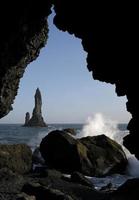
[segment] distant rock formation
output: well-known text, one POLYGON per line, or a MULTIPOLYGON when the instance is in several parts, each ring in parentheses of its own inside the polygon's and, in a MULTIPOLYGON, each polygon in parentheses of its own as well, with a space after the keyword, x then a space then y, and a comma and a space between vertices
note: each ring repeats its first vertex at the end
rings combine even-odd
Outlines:
POLYGON ((36 90, 35 97, 34 95, 35 99, 35 107, 34 107, 31 119, 30 118, 30 114, 28 112, 26 113, 25 122, 24 126, 30 126, 41 127, 45 127, 47 126, 43 119, 41 110, 42 104, 41 92, 40 91, 38 87, 36 90))
POLYGON ((27 125, 30 119, 30 114, 31 113, 27 112, 25 118, 25 125, 23 126, 27 125))

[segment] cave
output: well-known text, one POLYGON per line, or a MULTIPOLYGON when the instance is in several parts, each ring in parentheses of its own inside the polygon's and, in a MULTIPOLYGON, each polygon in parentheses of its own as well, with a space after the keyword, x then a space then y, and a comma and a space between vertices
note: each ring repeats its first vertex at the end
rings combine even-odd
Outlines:
POLYGON ((46 44, 48 31, 47 20, 48 15, 51 13, 51 7, 53 4, 56 15, 54 19, 54 23, 61 31, 68 31, 69 34, 73 34, 82 40, 83 49, 87 52, 87 68, 93 74, 93 78, 108 83, 115 84, 116 88, 116 92, 118 96, 122 96, 126 95, 128 101, 126 102, 127 111, 131 113, 132 117, 128 125, 129 135, 124 138, 124 144, 132 154, 139 158, 138 140, 137 111, 137 105, 138 99, 136 90, 137 84, 137 51, 137 33, 135 5, 114 3, 109 4, 105 2, 100 4, 96 2, 90 3, 90 1, 76 3, 73 1, 66 1, 62 0, 58 1, 54 0, 55 1, 49 1, 37 3, 30 1, 26 6, 25 2, 16 3, 9 3, 7 8, 7 5, 1 3, 1 16, 0 20, 1 24, 0 51, 0 113, 1 118, 6 115, 12 110, 12 106, 14 99, 17 94, 19 82, 24 73, 26 66, 31 62, 38 57, 40 49, 46 44))

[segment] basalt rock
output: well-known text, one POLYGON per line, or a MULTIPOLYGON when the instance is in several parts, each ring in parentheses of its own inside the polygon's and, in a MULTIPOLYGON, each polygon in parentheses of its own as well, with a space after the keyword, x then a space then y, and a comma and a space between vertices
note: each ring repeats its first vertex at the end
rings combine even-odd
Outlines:
POLYGON ((26 173, 30 171, 32 167, 32 152, 30 148, 25 144, 21 144, 7 145, 1 144, 0 147, 0 169, 5 167, 17 173, 22 174, 26 173))
POLYGON ((135 89, 138 84, 138 70, 137 66, 138 60, 138 54, 136 50, 138 45, 138 35, 139 33, 136 26, 137 22, 137 5, 131 4, 126 4, 126 10, 124 3, 119 4, 119 2, 109 4, 109 2, 101 2, 94 1, 92 2, 88 0, 79 3, 72 0, 65 1, 65 0, 58 1, 54 0, 54 7, 56 14, 54 19, 54 23, 60 30, 65 31, 69 33, 74 35, 82 40, 82 44, 84 49, 87 53, 87 66, 89 71, 92 72, 93 78, 100 81, 108 83, 115 84, 116 89, 115 90, 118 96, 122 96, 126 95, 127 99, 127 111, 131 113, 132 118, 128 127, 130 134, 124 138, 124 145, 129 149, 131 153, 135 154, 138 159, 139 157, 139 151, 138 144, 139 138, 138 134, 139 130, 138 121, 138 93, 136 89, 135 89), (108 9, 110 5, 111 9, 108 9), (128 10, 130 10, 130 15, 128 11, 128 10))
POLYGON ((91 164, 87 156, 87 149, 84 145, 79 142, 78 142, 71 136, 65 132, 63 131, 56 130, 51 132, 45 137, 43 139, 40 145, 40 151, 42 155, 42 156, 45 160, 47 165, 51 168, 53 168, 61 171, 65 173, 71 173, 75 171, 85 172, 87 173, 88 171, 88 175, 91 174, 92 168, 91 164))
POLYGON ((108 137, 104 135, 100 135, 91 137, 90 136, 79 139, 80 142, 85 145, 88 149, 88 154, 87 154, 92 164, 94 171, 94 175, 97 176, 108 175, 116 173, 124 173, 125 170, 127 165, 127 159, 125 154, 121 146, 116 142, 108 137))
POLYGON ((41 93, 39 89, 39 88, 36 89, 35 98, 35 106, 33 110, 32 116, 31 118, 27 123, 25 122, 24 126, 30 126, 41 127, 45 127, 47 126, 43 119, 42 114, 41 108, 42 106, 42 102, 41 93))
POLYGON ((65 128, 67 129, 63 129, 63 131, 70 134, 74 136, 77 134, 76 130, 73 128, 65 128))
POLYGON ((25 181, 22 175, 17 174, 12 172, 12 171, 7 168, 3 168, 1 169, 0 170, 0 200, 15 200, 16 198, 16 194, 20 192, 22 188, 25 183, 25 181))
POLYGON ((0 93, 0 118, 8 114, 11 109, 12 111, 12 105, 18 89, 20 80, 24 73, 25 69, 27 65, 38 57, 40 50, 46 43, 48 36, 48 31, 47 16, 51 13, 50 8, 50 1, 44 2, 43 1, 38 4, 31 0, 27 5, 26 2, 17 3, 5 2, 4 1, 0 3, 0 22, 1 26, 0 37, 0 93))
POLYGON ((70 135, 64 132, 65 131, 60 131, 56 130, 49 133, 42 141, 40 145, 40 151, 48 166, 49 167, 54 168, 61 171, 65 173, 71 173, 77 171, 89 176, 103 176, 115 173, 122 173, 125 169, 127 164, 127 160, 124 152, 119 144, 104 135, 97 136, 91 137, 87 137, 79 139, 75 139, 70 135))
POLYGON ((28 126, 27 125, 30 119, 30 113, 28 111, 25 116, 25 122, 24 126, 28 126))

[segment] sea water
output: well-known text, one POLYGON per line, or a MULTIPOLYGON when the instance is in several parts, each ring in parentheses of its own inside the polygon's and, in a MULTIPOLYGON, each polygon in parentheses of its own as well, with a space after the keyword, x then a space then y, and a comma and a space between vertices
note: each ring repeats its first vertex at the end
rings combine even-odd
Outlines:
MULTIPOLYGON (((117 140, 117 142, 122 143, 122 137, 128 134, 127 128, 126 130, 127 124, 118 124, 110 120, 104 118, 101 114, 97 114, 93 118, 89 118, 86 123, 87 124, 48 124, 48 127, 37 128, 33 127, 25 127, 21 125, 23 124, 0 124, 0 143, 3 144, 10 144, 25 143, 31 147, 32 151, 34 151, 37 146, 39 146, 40 143, 43 137, 44 137, 50 132, 54 130, 61 130, 67 128, 73 128, 76 130, 77 134, 76 138, 84 137, 90 135, 90 136, 104 134, 113 139, 117 140)), ((117 188, 119 185, 123 184, 126 180, 135 176, 138 176, 139 172, 138 174, 130 173, 133 171, 132 168, 134 169, 134 166, 132 166, 133 161, 138 167, 139 163, 134 157, 130 156, 129 157, 129 161, 130 159, 129 165, 127 168, 127 174, 125 175, 113 174, 115 175, 105 177, 105 178, 89 177, 87 178, 91 180, 92 181, 96 188, 100 188, 110 183, 113 185, 113 188, 117 188)))
POLYGON ((25 127, 21 124, 0 124, 0 143, 3 144, 10 144, 25 143, 31 147, 32 151, 39 145, 43 137, 44 137, 50 132, 54 130, 61 130, 67 128, 74 128, 77 133, 77 134, 82 130, 83 126, 83 124, 48 124, 48 126, 46 127, 25 127))

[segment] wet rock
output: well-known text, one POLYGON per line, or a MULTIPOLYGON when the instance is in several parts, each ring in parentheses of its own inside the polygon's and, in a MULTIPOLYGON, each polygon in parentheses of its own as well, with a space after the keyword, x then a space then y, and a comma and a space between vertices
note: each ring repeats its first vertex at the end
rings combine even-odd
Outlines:
POLYGON ((8 168, 14 172, 20 173, 22 174, 26 173, 30 171, 32 167, 32 152, 30 148, 30 147, 25 144, 21 144, 7 145, 1 144, 0 147, 0 169, 5 167, 8 168))
POLYGON ((1 169, 0 170, 0 199, 3 200, 15 200, 16 198, 16 194, 20 193, 20 192, 22 188, 25 183, 23 176, 12 172, 12 171, 7 168, 3 168, 1 169))
POLYGON ((35 107, 34 107, 31 119, 27 122, 29 123, 27 123, 23 126, 29 126, 33 127, 31 126, 40 127, 45 127, 47 126, 45 122, 44 121, 43 117, 42 116, 42 110, 41 112, 42 102, 41 93, 38 87, 36 90, 36 92, 34 97, 35 99, 35 107))
POLYGON ((36 200, 36 197, 34 196, 30 196, 24 193, 20 193, 22 194, 18 194, 16 200, 36 200))
POLYGON ((71 136, 62 131, 55 130, 48 134, 42 141, 40 145, 40 151, 48 166, 56 169, 61 171, 65 173, 71 173, 77 171, 89 176, 102 176, 114 173, 122 173, 126 166, 127 162, 126 156, 121 147, 121 146, 114 141, 104 135, 92 137, 88 137, 80 139, 75 139, 71 136))
POLYGON ((70 134, 74 136, 76 135, 76 130, 73 128, 66 128, 68 129, 63 129, 63 131, 70 134))
POLYGON ((110 192, 112 190, 113 192, 113 187, 112 183, 108 183, 108 184, 102 187, 101 187, 99 191, 108 192, 110 192))
POLYGON ((63 174, 61 172, 54 169, 46 169, 44 170, 40 173, 41 177, 53 178, 58 179, 62 178, 63 174))
POLYGON ((92 188, 87 186, 82 185, 77 183, 67 182, 60 179, 53 179, 52 178, 51 183, 47 184, 49 183, 43 181, 43 185, 40 180, 39 183, 31 183, 25 184, 23 188, 23 192, 27 193, 29 195, 33 195, 35 196, 37 200, 47 200, 45 199, 52 200, 80 200, 93 200, 91 199, 98 200, 110 200, 109 198, 109 194, 106 194, 99 192, 92 188))
POLYGON ((38 200, 47 200, 45 199, 52 200, 73 200, 69 195, 65 194, 59 190, 57 189, 51 189, 47 187, 42 186, 38 184, 26 184, 25 186, 24 184, 23 191, 30 195, 32 195, 33 194, 36 198, 38 200))
POLYGON ((127 161, 125 154, 121 146, 114 141, 104 135, 97 136, 93 137, 87 137, 79 139, 76 139, 71 136, 63 131, 56 130, 48 134, 42 141, 40 145, 40 151, 48 166, 56 169, 61 171, 65 173, 71 173, 77 171, 89 176, 102 176, 114 173, 122 173, 125 169, 127 161))
POLYGON ((87 151, 88 151, 86 147, 71 136, 63 131, 55 130, 57 131, 53 131, 50 133, 44 138, 43 139, 40 145, 40 151, 42 155, 42 156, 45 160, 47 165, 51 168, 54 168, 61 171, 65 173, 71 173, 75 171, 78 171, 83 172, 89 174, 91 174, 92 168, 91 164, 87 156, 87 151))
POLYGON ((95 176, 99 176, 108 175, 116 173, 124 173, 125 170, 127 165, 127 159, 125 154, 121 146, 116 142, 108 137, 104 135, 97 135, 99 136, 87 137, 86 137, 79 139, 80 142, 85 145, 88 149, 88 155, 87 155, 91 162, 94 170, 94 174, 95 176))
POLYGON ((80 183, 78 184, 84 185, 89 187, 93 187, 94 189, 94 187, 93 183, 82 174, 78 172, 75 172, 71 174, 71 181, 75 183, 80 183))

